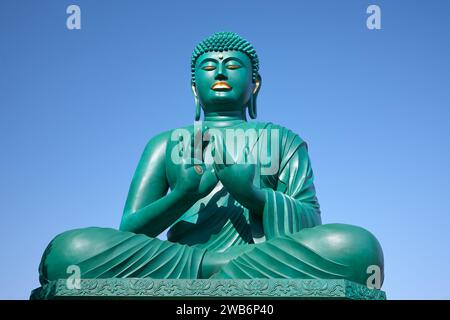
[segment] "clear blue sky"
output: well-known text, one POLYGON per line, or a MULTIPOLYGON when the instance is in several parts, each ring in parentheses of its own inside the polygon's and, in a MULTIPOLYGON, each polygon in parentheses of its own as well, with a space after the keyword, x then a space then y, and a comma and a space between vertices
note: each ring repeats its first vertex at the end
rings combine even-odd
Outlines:
POLYGON ((296 132, 309 143, 310 151, 324 223, 339 222, 359 225, 376 234, 384 249, 386 277, 384 287, 389 298, 450 298, 450 140, 450 58, 449 27, 450 1, 379 1, 317 1, 99 1, 64 0, 44 1, 1 0, 0 5, 0 193, 1 214, 0 251, 0 298, 28 299, 30 290, 38 286, 37 268, 44 248, 55 235, 65 230, 88 226, 118 227, 129 184, 142 150, 149 138, 162 131, 192 123, 194 118, 194 102, 190 90, 190 54, 198 42, 215 31, 233 30, 253 43, 260 57, 263 84, 259 97, 259 120, 281 124, 296 132), (366 28, 366 7, 377 3, 382 9, 382 30, 371 31, 366 28), (66 28, 66 9, 69 4, 78 4, 82 11, 82 29, 70 31, 66 28))

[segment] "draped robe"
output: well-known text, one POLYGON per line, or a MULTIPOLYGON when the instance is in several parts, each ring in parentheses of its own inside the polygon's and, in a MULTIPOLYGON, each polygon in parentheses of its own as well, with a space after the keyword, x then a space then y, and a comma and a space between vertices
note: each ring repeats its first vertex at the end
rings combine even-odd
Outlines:
POLYGON ((212 192, 189 208, 167 231, 167 241, 145 235, 104 228, 86 228, 73 230, 62 233, 51 242, 44 253, 40 266, 40 280, 42 284, 60 278, 67 278, 66 266, 72 264, 79 266, 82 278, 123 278, 194 279, 202 277, 201 270, 206 256, 211 253, 219 254, 227 262, 211 278, 343 278, 363 283, 367 277, 366 270, 369 265, 383 266, 383 257, 380 245, 372 234, 362 228, 341 224, 321 225, 321 216, 314 186, 314 178, 306 144, 298 135, 287 129, 271 123, 249 122, 246 127, 258 130, 264 128, 269 135, 276 131, 278 136, 278 170, 270 174, 262 174, 263 164, 258 163, 254 184, 264 191, 265 201, 263 212, 258 214, 250 211, 235 200, 219 182, 212 192))

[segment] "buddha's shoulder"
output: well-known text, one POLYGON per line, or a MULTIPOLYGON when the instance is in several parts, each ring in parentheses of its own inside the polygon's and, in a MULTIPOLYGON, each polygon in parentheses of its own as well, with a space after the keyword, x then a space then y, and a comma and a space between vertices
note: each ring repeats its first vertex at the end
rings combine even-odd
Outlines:
POLYGON ((161 146, 166 145, 172 141, 178 139, 179 135, 184 134, 187 132, 193 132, 194 126, 192 125, 188 125, 183 127, 170 129, 152 136, 148 141, 146 147, 146 149, 150 149, 161 146))
POLYGON ((274 132, 275 131, 277 132, 279 137, 283 139, 287 139, 286 138, 298 140, 298 142, 303 143, 304 141, 300 136, 299 134, 288 128, 281 125, 270 122, 258 122, 254 121, 254 124, 255 128, 259 129, 263 129, 270 130, 270 132, 274 132))

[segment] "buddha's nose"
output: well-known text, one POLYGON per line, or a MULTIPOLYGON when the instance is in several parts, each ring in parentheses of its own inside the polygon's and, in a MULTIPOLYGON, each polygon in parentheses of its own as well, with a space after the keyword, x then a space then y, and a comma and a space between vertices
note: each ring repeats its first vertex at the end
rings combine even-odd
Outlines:
POLYGON ((228 79, 224 69, 225 69, 221 64, 218 68, 218 70, 217 74, 215 78, 217 80, 226 80, 228 79))

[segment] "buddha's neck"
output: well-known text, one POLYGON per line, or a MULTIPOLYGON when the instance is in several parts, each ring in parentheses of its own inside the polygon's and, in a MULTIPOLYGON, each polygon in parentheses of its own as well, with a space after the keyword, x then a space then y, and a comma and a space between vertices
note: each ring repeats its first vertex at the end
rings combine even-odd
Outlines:
POLYGON ((230 126, 241 123, 247 121, 245 109, 243 111, 239 111, 217 112, 211 112, 205 113, 204 120, 207 125, 215 127, 223 127, 230 126))

